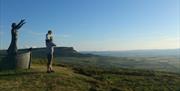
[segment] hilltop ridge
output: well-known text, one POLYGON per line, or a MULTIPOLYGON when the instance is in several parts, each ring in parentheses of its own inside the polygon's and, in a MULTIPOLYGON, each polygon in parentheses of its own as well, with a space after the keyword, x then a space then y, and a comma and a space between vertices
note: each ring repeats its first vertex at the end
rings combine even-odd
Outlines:
MULTIPOLYGON (((95 56, 97 55, 89 54, 83 54, 77 51, 72 47, 55 47, 54 50, 54 55, 60 57, 84 57, 95 56)), ((46 55, 46 47, 41 47, 43 48, 34 48, 32 49, 32 53, 33 57, 38 57, 39 58, 47 56, 46 55)), ((0 54, 1 56, 6 54, 7 53, 6 50, 0 50, 0 54)), ((26 49, 20 49, 17 51, 24 51, 28 49, 26 49)))

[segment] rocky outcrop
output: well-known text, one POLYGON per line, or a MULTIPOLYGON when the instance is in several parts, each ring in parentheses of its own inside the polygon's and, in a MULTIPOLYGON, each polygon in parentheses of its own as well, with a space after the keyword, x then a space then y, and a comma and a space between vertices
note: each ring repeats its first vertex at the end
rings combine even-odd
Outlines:
MULTIPOLYGON (((55 47, 54 52, 54 56, 57 57, 88 57, 95 56, 97 55, 88 54, 84 54, 80 53, 77 51, 72 47, 55 47)), ((43 48, 33 48, 32 51, 32 57, 35 58, 46 58, 46 52, 47 54, 46 49, 45 47, 43 48)), ((0 58, 4 57, 6 54, 7 56, 7 54, 6 50, 0 50, 0 58)), ((27 49, 19 49, 19 52, 27 51, 27 49)))
MULTIPOLYGON (((86 57, 93 56, 95 55, 87 54, 82 54, 77 51, 72 47, 55 47, 54 52, 54 56, 57 57, 86 57)), ((32 49, 32 57, 46 57, 46 52, 47 54, 46 49, 47 48, 36 48, 32 49)))

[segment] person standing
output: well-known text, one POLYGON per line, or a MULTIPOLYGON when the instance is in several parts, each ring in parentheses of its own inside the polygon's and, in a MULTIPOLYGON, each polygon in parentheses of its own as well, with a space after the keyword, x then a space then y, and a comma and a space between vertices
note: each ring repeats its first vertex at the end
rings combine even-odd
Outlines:
POLYGON ((54 72, 53 67, 52 69, 52 64, 54 51, 54 47, 57 46, 53 43, 53 39, 52 32, 50 29, 46 35, 46 41, 45 39, 46 43, 47 55, 48 62, 47 65, 47 73, 54 72))

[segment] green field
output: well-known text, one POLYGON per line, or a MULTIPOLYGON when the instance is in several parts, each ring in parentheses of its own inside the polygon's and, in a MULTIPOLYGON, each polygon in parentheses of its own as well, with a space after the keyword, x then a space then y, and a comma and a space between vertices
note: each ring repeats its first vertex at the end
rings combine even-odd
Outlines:
MULTIPOLYGON (((63 56, 55 55, 54 64, 55 73, 46 73, 46 64, 47 62, 45 54, 40 55, 41 51, 37 50, 39 52, 34 52, 32 58, 32 66, 30 70, 0 70, 0 91, 180 91, 180 66, 179 58, 174 56, 160 57, 109 57, 105 56, 85 55, 75 54, 76 56, 71 55, 67 54, 63 56)), ((5 55, 1 53, 0 58, 0 62, 5 55)))
POLYGON ((171 72, 180 73, 180 62, 179 58, 175 57, 56 57, 55 59, 57 63, 61 63, 77 65, 85 66, 89 65, 101 67, 106 68, 116 67, 117 68, 122 68, 139 69, 144 69, 149 70, 160 71, 171 72))

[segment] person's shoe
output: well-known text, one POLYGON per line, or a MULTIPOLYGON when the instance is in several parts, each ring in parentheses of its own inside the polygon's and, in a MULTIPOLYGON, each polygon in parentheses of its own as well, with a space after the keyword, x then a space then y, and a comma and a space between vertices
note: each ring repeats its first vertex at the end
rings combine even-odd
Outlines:
POLYGON ((50 73, 52 71, 47 71, 47 73, 50 73))
POLYGON ((51 70, 51 72, 56 72, 53 70, 51 70))

